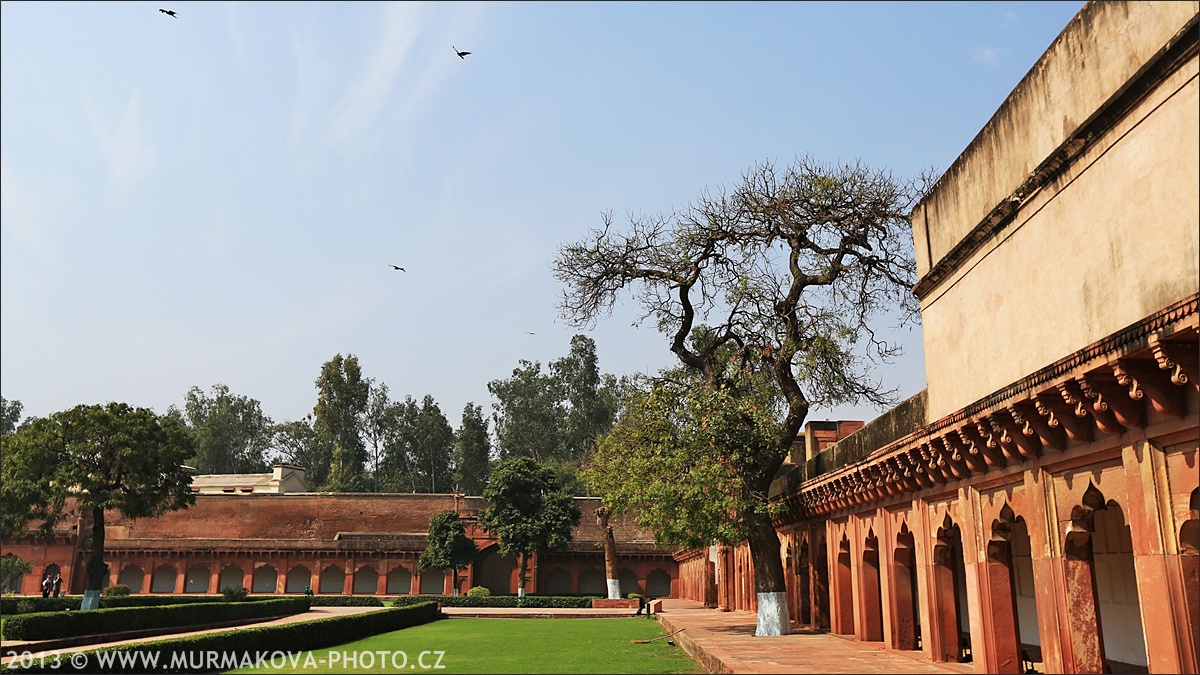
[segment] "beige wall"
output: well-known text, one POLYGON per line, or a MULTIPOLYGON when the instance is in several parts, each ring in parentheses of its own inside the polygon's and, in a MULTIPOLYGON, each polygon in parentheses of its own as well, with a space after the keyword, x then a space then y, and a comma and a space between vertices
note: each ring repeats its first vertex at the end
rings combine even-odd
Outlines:
MULTIPOLYGON (((1160 83, 1123 119, 1083 150, 1060 176, 1024 198, 1014 219, 924 294, 922 305, 930 417, 934 421, 1200 290, 1198 229, 1200 225, 1200 102, 1198 98, 1197 59, 1191 60, 1160 83)), ((966 235, 1050 153, 1115 92, 1196 13, 1196 3, 1087 4, 914 215, 914 233, 922 276, 966 235)))
POLYGON ((914 231, 918 276, 922 277, 998 205, 1017 190, 1042 162, 1067 143, 1092 115, 1146 64, 1198 11, 1199 2, 1089 2, 1051 45, 914 213, 914 231))

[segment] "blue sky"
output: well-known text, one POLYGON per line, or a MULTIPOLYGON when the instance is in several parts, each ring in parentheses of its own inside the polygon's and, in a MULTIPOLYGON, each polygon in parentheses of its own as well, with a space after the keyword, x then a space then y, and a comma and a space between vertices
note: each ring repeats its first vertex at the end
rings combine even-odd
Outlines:
MULTIPOLYGON (((509 376, 521 359, 546 363, 567 354, 571 335, 583 331, 596 341, 601 370, 617 374, 654 371, 675 362, 653 325, 635 328, 636 306, 628 302, 590 331, 575 329, 558 320, 555 304, 561 289, 549 271, 558 246, 599 225, 602 212, 670 213, 710 189, 733 185, 756 161, 788 162, 802 153, 827 162, 859 160, 905 176, 949 166, 1081 7, 1083 2, 691 3, 53 3, 0 3, 0 214, 0 390, 39 417, 83 403, 121 401, 165 412, 191 388, 226 383, 234 393, 256 398, 277 422, 300 418, 312 410, 319 367, 336 354, 356 354, 366 375, 387 384, 394 399, 432 395, 454 427, 467 401, 492 408, 486 382, 509 376)), ((908 353, 877 376, 905 397, 926 386, 919 328, 898 334, 908 353)), ((878 410, 852 406, 812 411, 808 419, 873 418, 878 410)))

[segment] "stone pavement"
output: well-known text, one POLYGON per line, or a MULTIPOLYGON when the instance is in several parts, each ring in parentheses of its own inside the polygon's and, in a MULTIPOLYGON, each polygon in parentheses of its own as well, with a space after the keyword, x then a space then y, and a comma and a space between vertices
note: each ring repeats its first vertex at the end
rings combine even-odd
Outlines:
POLYGON ((668 633, 683 629, 674 638, 680 646, 709 672, 720 673, 800 674, 805 673, 974 673, 971 664, 935 663, 924 658, 921 653, 885 649, 882 643, 860 643, 850 638, 823 633, 799 632, 787 636, 755 637, 756 614, 744 611, 720 612, 693 601, 665 598, 663 610, 656 616, 668 633))

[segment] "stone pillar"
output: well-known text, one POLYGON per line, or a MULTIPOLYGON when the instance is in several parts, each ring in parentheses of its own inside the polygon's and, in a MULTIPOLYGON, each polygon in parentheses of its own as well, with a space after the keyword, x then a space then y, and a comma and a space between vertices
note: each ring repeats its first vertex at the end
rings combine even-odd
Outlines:
POLYGON ((985 631, 991 638, 986 641, 983 665, 987 673, 1021 673, 1020 639, 1012 577, 1011 544, 1006 541, 993 541, 988 543, 988 555, 983 565, 984 605, 985 623, 988 627, 985 631))
POLYGON ((1067 534, 1062 562, 1066 601, 1066 628, 1069 636, 1064 655, 1064 662, 1069 673, 1103 673, 1105 660, 1093 568, 1092 543, 1090 533, 1082 532, 1067 534))
POLYGON ((1051 474, 1038 468, 1024 472, 1024 493, 1026 500, 1025 518, 1030 541, 1034 589, 1044 671, 1055 673, 1069 672, 1063 658, 1064 646, 1062 623, 1065 615, 1065 595, 1062 571, 1057 518, 1048 503, 1048 493, 1054 489, 1051 474))
POLYGON ((1142 440, 1123 449, 1122 458, 1129 502, 1128 521, 1132 541, 1138 594, 1150 673, 1175 673, 1196 672, 1196 646, 1191 636, 1186 598, 1188 591, 1182 584, 1182 575, 1171 573, 1179 569, 1177 552, 1173 555, 1168 554, 1167 541, 1173 542, 1176 528, 1172 519, 1164 523, 1161 504, 1170 504, 1170 486, 1165 484, 1166 469, 1161 450, 1151 442, 1142 440))

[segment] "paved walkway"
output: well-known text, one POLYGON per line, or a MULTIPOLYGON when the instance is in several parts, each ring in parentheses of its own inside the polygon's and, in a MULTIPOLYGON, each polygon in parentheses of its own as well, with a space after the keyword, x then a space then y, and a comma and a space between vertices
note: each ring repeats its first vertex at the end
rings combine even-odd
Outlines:
POLYGON ((971 664, 934 663, 924 658, 921 653, 885 649, 881 643, 861 643, 849 638, 824 633, 798 632, 787 636, 755 637, 756 614, 743 611, 719 612, 692 601, 665 598, 663 610, 656 616, 668 633, 683 629, 674 638, 683 649, 711 673, 790 673, 974 673, 971 664))
MULTIPOLYGON (((668 633, 683 629, 674 638, 687 653, 710 672, 746 674, 857 673, 974 673, 971 664, 932 663, 919 653, 884 649, 881 643, 861 643, 845 637, 822 633, 801 632, 779 637, 754 637, 756 615, 745 611, 719 612, 688 600, 664 599, 662 611, 655 616, 668 633)), ((631 617, 635 609, 581 609, 442 608, 447 617, 540 618, 631 617)), ((382 609, 366 607, 316 607, 305 613, 248 625, 254 627, 284 624, 382 609)), ((238 629, 221 628, 182 634, 175 634, 53 650, 61 654, 104 647, 238 629)), ((2 653, 33 651, 34 643, 4 641, 2 653)), ((6 656, 0 662, 7 664, 15 658, 6 656)))

